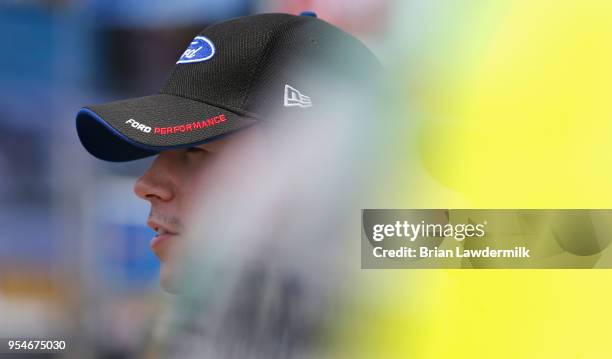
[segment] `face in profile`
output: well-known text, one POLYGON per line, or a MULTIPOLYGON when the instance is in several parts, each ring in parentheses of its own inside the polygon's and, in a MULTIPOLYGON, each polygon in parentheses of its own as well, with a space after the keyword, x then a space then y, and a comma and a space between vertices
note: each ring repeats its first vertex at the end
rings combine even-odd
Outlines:
POLYGON ((187 220, 198 204, 195 199, 206 200, 206 191, 211 190, 215 186, 206 186, 207 181, 219 180, 214 172, 220 167, 218 162, 230 148, 235 148, 241 140, 253 137, 254 129, 248 129, 216 141, 195 147, 166 151, 158 155, 149 168, 136 182, 134 186, 134 192, 140 198, 150 202, 150 212, 146 225, 157 233, 150 243, 151 249, 159 259, 161 264, 160 281, 163 288, 170 292, 177 292, 175 275, 181 257, 180 253, 181 245, 185 241, 186 227, 187 220))

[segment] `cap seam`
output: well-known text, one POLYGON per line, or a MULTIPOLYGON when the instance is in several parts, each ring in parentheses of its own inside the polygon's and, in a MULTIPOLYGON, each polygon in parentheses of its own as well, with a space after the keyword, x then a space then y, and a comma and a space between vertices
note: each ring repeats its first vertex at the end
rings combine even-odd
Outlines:
MULTIPOLYGON (((240 106, 242 108, 244 108, 250 97, 252 88, 255 81, 259 76, 255 75, 260 72, 261 68, 263 65, 264 61, 271 50, 271 42, 273 41, 268 41, 264 50, 257 64, 250 72, 249 77, 250 77, 249 82, 245 89, 243 93, 243 100, 240 106)), ((277 34, 282 31, 286 30, 286 26, 290 23, 297 22, 297 20, 301 20, 301 18, 297 16, 291 17, 287 20, 281 23, 279 27, 283 27, 272 32, 273 35, 277 34)))
POLYGON ((179 95, 167 92, 161 91, 157 94, 173 96, 205 104, 223 109, 231 112, 239 116, 249 117, 258 120, 263 120, 259 116, 251 112, 242 110, 238 110, 229 106, 217 103, 213 101, 199 99, 194 97, 179 95))

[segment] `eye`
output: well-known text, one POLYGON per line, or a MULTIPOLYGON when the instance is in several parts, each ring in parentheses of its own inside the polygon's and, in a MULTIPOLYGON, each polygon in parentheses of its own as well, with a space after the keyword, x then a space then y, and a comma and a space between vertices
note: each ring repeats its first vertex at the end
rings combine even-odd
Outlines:
POLYGON ((205 152, 205 150, 198 147, 189 147, 191 148, 187 148, 186 151, 188 153, 205 152))

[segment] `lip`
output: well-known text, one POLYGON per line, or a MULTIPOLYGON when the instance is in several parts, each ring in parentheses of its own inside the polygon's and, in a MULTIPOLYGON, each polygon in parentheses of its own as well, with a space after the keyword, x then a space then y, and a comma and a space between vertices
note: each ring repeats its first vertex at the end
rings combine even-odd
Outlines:
POLYGON ((176 234, 170 233, 165 233, 167 234, 157 235, 151 239, 150 245, 153 249, 157 248, 163 245, 165 241, 169 241, 172 237, 176 236, 176 234))
POLYGON ((176 234, 169 233, 165 233, 165 234, 154 236, 150 243, 150 247, 151 249, 161 261, 167 260, 166 259, 169 248, 172 244, 172 243, 176 236, 176 234))
POLYGON ((155 231, 158 232, 162 229, 164 230, 164 234, 158 234, 152 238, 150 244, 150 248, 161 261, 165 261, 170 247, 176 238, 178 234, 172 231, 166 227, 153 220, 148 220, 147 225, 155 231))

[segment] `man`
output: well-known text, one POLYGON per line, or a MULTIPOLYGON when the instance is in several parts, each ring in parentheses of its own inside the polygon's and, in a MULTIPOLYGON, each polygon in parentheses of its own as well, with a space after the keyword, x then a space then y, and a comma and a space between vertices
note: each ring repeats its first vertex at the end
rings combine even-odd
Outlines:
POLYGON ((351 153, 348 160, 339 160, 342 144, 379 122, 359 106, 372 89, 370 79, 381 68, 376 58, 360 41, 308 13, 298 16, 283 14, 263 14, 229 20, 204 29, 189 45, 176 64, 165 86, 155 95, 86 107, 77 112, 76 125, 81 144, 95 157, 108 161, 128 161, 156 155, 154 162, 133 186, 137 196, 149 202, 151 209, 147 224, 157 233, 150 246, 161 261, 161 285, 170 292, 180 292, 171 337, 165 340, 165 357, 289 358, 310 351, 325 312, 321 303, 336 284, 338 260, 331 253, 346 253, 339 240, 328 242, 335 234, 336 221, 344 224, 341 214, 354 212, 338 205, 350 194, 354 179, 347 167, 361 172, 364 158, 359 152, 372 147, 358 144, 344 153, 351 153), (196 241, 208 247, 194 250, 184 244, 196 241), (352 155, 363 160, 352 162, 352 155))
POLYGON ((76 126, 82 145, 95 157, 108 161, 128 161, 158 155, 149 169, 137 182, 133 191, 151 204, 151 210, 147 225, 157 233, 150 246, 162 263, 161 280, 163 288, 172 289, 173 257, 171 250, 185 232, 185 219, 193 208, 194 189, 202 188, 202 182, 220 152, 238 142, 248 142, 261 136, 257 134, 262 125, 274 119, 290 122, 306 120, 317 112, 318 117, 341 96, 331 93, 338 83, 364 87, 369 72, 378 69, 378 61, 363 44, 348 34, 308 13, 298 16, 283 14, 263 14, 233 19, 207 27, 189 45, 178 61, 167 82, 158 94, 83 108, 77 113, 76 126))

